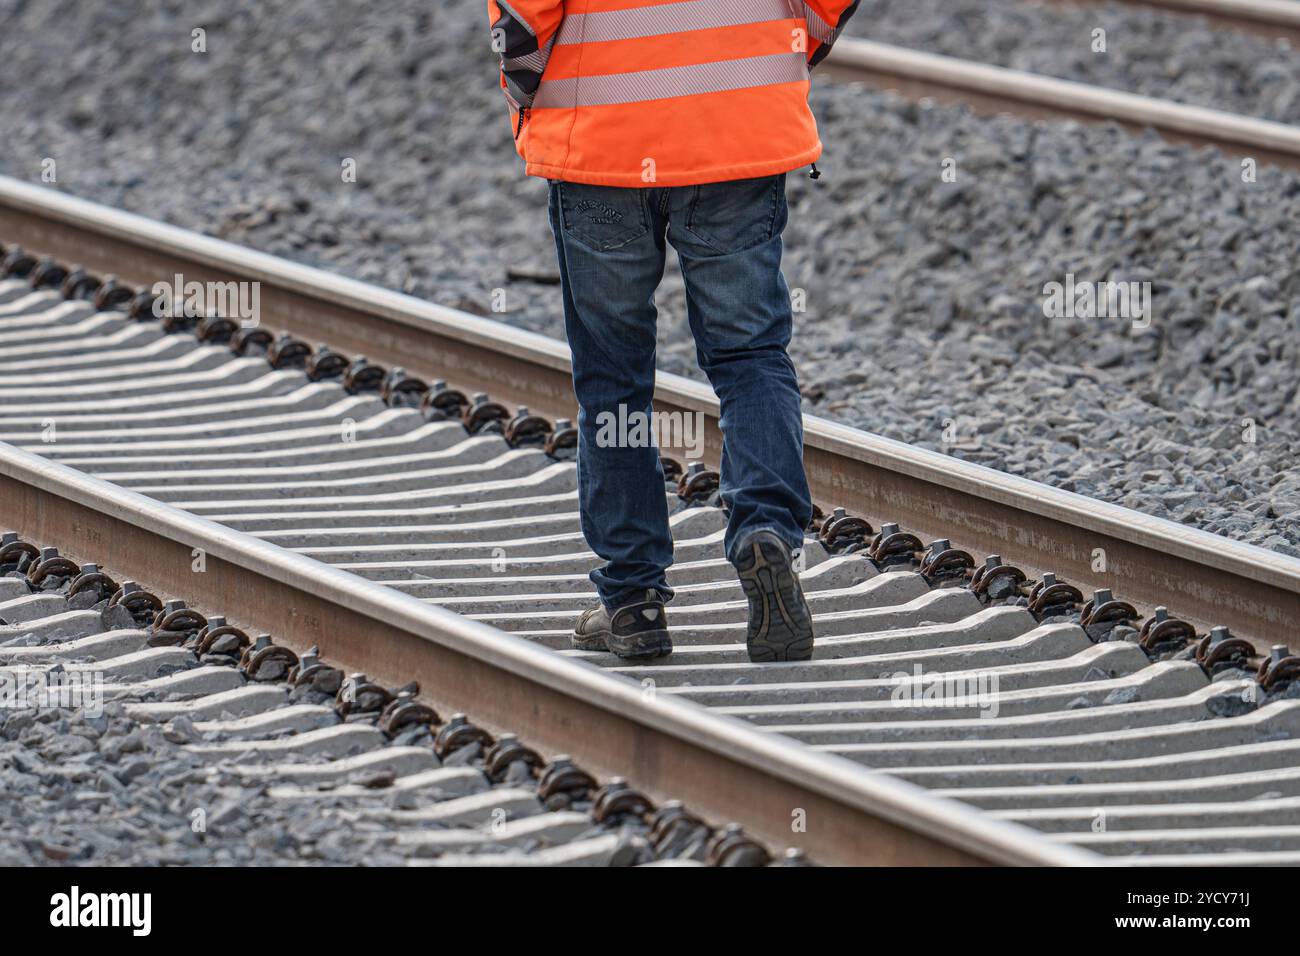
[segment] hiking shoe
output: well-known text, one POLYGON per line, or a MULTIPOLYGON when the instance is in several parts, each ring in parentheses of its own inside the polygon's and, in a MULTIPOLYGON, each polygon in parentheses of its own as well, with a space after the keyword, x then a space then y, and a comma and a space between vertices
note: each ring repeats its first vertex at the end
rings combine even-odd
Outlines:
POLYGON ((747 537, 738 545, 734 562, 741 584, 749 603, 749 621, 747 635, 747 647, 751 662, 801 661, 812 658, 814 638, 811 616, 793 565, 791 549, 772 531, 757 531, 747 537))
POLYGON ((673 647, 669 636, 665 605, 658 591, 649 588, 644 601, 627 604, 611 612, 602 605, 587 610, 579 620, 572 639, 572 647, 583 650, 609 651, 626 660, 647 660, 671 654, 673 647))

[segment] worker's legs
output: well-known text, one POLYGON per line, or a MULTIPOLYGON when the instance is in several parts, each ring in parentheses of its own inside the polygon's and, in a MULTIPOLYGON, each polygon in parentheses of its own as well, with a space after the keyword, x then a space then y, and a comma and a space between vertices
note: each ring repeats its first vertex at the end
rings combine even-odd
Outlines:
POLYGON ((789 291, 780 270, 783 230, 787 221, 784 176, 673 189, 667 237, 679 254, 687 291, 689 320, 696 341, 698 360, 720 400, 724 448, 721 461, 721 495, 731 509, 725 548, 734 564, 738 544, 758 530, 772 531, 792 550, 802 547, 803 533, 811 518, 811 501, 804 468, 801 398, 795 370, 786 350, 791 337, 792 313, 789 291))
POLYGON ((554 182, 550 190, 550 216, 557 247, 563 291, 566 329, 573 360, 573 381, 580 406, 578 476, 582 531, 591 549, 607 563, 591 574, 605 608, 615 609, 646 600, 648 590, 671 598, 664 573, 673 560, 664 477, 650 427, 655 371, 657 313, 653 296, 663 274, 665 256, 662 190, 604 187, 554 182), (635 428, 639 417, 646 427, 635 428))
POLYGON ((800 585, 793 552, 802 546, 803 533, 811 517, 811 502, 804 469, 801 399, 795 370, 786 350, 791 336, 792 310, 788 289, 779 269, 787 214, 784 175, 673 190, 668 237, 679 253, 687 290, 689 319, 697 347, 698 359, 720 400, 723 441, 720 493, 730 508, 725 553, 735 567, 750 608, 746 644, 752 662, 807 660, 813 655, 814 635, 811 615, 800 585))

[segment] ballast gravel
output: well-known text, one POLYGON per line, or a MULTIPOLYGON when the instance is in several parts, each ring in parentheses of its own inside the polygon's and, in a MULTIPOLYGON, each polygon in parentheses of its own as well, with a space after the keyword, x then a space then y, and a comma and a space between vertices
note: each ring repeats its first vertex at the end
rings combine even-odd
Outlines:
POLYGON ((1286 39, 1245 31, 1211 28, 1204 17, 1113 2, 1046 0, 863 0, 846 30, 846 35, 1286 123, 1300 122, 1300 52, 1286 39))
MULTIPOLYGON (((358 775, 357 783, 374 788, 373 796, 332 798, 327 791, 301 801, 278 798, 268 786, 244 779, 238 771, 251 761, 236 757, 215 766, 184 748, 186 743, 218 742, 218 734, 185 735, 182 718, 163 725, 140 725, 123 714, 121 703, 109 702, 98 717, 65 707, 0 715, 0 782, 6 795, 6 815, 0 830, 0 865, 278 865, 310 863, 336 865, 401 865, 434 853, 399 843, 400 834, 468 833, 468 824, 393 825, 387 812, 436 807, 440 795, 427 789, 418 793, 390 791, 358 775)), ((618 828, 592 826, 582 837, 618 832, 628 846, 627 861, 647 861, 645 826, 639 820, 618 828)), ((499 844, 487 838, 472 850, 489 855, 510 849, 531 852, 544 844, 499 844)), ((431 747, 433 738, 427 732, 395 741, 406 746, 431 747)), ((481 755, 461 760, 455 752, 442 765, 482 767, 481 755)), ((535 787, 535 781, 518 774, 498 788, 535 787)), ((572 809, 589 813, 590 803, 580 803, 572 809)), ((316 762, 309 758, 294 758, 293 764, 316 762)))
MULTIPOLYGON (((181 715, 153 722, 130 712, 133 704, 194 700, 186 695, 101 684, 88 699, 35 700, 23 698, 27 680, 15 666, 0 659, 0 787, 6 806, 0 821, 0 866, 61 865, 401 865, 441 854, 440 838, 458 840, 456 854, 531 853, 552 845, 543 838, 492 839, 504 824, 554 809, 591 815, 592 799, 554 794, 544 802, 528 765, 516 760, 498 779, 488 780, 484 747, 476 741, 436 758, 432 729, 421 724, 407 728, 380 747, 352 748, 351 754, 370 753, 388 746, 428 751, 420 766, 478 771, 469 783, 392 787, 397 771, 380 763, 332 781, 312 783, 307 771, 328 765, 327 754, 302 752, 281 758, 258 758, 253 749, 285 733, 237 734, 181 715), (469 796, 481 798, 482 806, 449 811, 447 800, 469 796), (195 748, 221 744, 233 749, 217 761, 199 753, 195 748), (443 809, 440 819, 413 819, 399 811, 443 809), (297 775, 279 780, 268 771, 282 764, 292 764, 297 775), (333 793, 341 784, 358 784, 370 792, 333 793), (300 794, 287 796, 274 785, 297 782, 300 794)), ((617 814, 568 836, 564 843, 617 834, 619 866, 649 862, 648 827, 637 816, 617 814)), ((335 698, 304 684, 293 688, 284 703, 331 708, 335 698)), ((160 678, 210 662, 211 655, 135 674, 127 683, 160 678)), ((663 848, 666 857, 702 859, 704 841, 663 848)), ((2 644, 7 648, 46 645, 52 641, 34 630, 2 644)), ((314 718, 315 728, 335 727, 344 720, 331 713, 314 718)), ((43 593, 66 593, 67 579, 51 582, 43 593)), ((375 715, 352 715, 347 720, 373 726, 375 715)), ((223 712, 215 720, 229 724, 238 715, 223 712)), ((129 617, 112 628, 141 626, 129 617)), ((78 662, 70 656, 51 670, 78 662)), ((106 600, 93 607, 106 612, 106 600)))
MULTIPOLYGON (((1110 127, 977 118, 964 109, 923 107, 863 87, 820 80, 811 97, 827 148, 820 182, 792 173, 785 273, 802 302, 793 349, 811 413, 1290 554, 1300 554, 1300 399, 1298 395, 1300 175, 1110 127), (1150 283, 1150 310, 1113 318, 1049 317, 1047 289, 1068 283, 1150 283)), ((65 0, 3 0, 6 29, 0 36, 0 173, 34 182, 53 167, 59 189, 550 335, 563 334, 543 183, 523 177, 496 82, 483 11, 475 4, 293 2, 157 3, 145 11, 65 0), (192 52, 200 28, 207 52, 192 52)), ((1145 76, 1175 80, 1167 88, 1133 87, 1185 99, 1243 93, 1216 105, 1293 119, 1296 79, 1250 38, 1226 37, 1183 18, 1109 9, 1172 39, 1162 45, 1110 29, 1111 58, 1096 62, 1049 39, 1070 9, 951 1, 866 2, 854 30, 883 39, 964 34, 971 57, 1001 50, 1000 62, 1114 84, 1145 76)), ((661 369, 696 377, 680 279, 671 263, 659 300, 661 369)))

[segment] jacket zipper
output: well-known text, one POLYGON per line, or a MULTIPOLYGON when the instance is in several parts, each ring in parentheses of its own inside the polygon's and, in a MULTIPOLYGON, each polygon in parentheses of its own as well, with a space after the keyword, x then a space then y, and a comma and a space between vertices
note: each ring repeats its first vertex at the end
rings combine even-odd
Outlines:
POLYGON ((514 138, 517 141, 521 133, 524 122, 527 109, 526 107, 521 107, 518 111, 518 120, 514 138))

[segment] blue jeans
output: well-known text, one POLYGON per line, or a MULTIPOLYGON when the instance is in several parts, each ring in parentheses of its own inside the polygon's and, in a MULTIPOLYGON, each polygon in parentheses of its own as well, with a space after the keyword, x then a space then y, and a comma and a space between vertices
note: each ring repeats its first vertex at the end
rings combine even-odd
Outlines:
POLYGON ((792 322, 790 294, 780 270, 783 230, 787 221, 784 174, 774 177, 686 187, 633 189, 551 181, 549 209, 561 273, 567 335, 572 352, 574 388, 580 405, 578 479, 582 531, 591 549, 607 563, 590 574, 603 603, 610 608, 643 599, 647 588, 672 596, 665 574, 673 555, 664 478, 657 448, 626 429, 627 441, 597 440, 602 426, 634 412, 649 418, 654 390, 657 310, 653 298, 665 268, 666 240, 676 249, 682 268, 698 362, 720 399, 723 437, 720 492, 730 511, 725 543, 728 558, 747 534, 768 528, 796 549, 812 514, 804 466, 801 400, 795 369, 787 354, 792 322))

